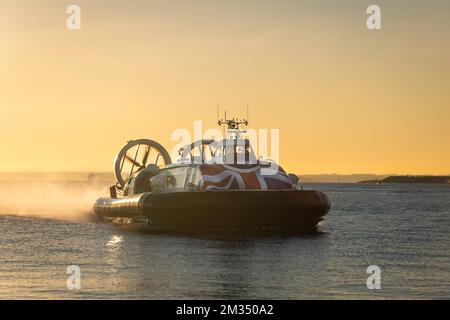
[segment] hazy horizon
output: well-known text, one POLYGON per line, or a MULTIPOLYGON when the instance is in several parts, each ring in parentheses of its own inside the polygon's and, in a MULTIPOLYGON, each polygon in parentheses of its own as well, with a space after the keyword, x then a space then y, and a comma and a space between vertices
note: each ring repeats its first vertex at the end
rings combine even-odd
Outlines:
MULTIPOLYGON (((5 181, 9 183, 19 182, 30 183, 46 183, 50 182, 61 183, 83 182, 88 183, 100 183, 104 185, 113 184, 115 181, 114 173, 110 171, 108 172, 95 172, 91 171, 79 172, 0 172, 0 181, 5 181)), ((381 175, 366 173, 344 174, 338 174, 332 173, 326 174, 308 174, 296 173, 299 177, 301 183, 354 183, 371 180, 381 180, 390 176, 403 176, 396 174, 385 174, 381 175)), ((442 176, 450 176, 449 174, 442 176)))

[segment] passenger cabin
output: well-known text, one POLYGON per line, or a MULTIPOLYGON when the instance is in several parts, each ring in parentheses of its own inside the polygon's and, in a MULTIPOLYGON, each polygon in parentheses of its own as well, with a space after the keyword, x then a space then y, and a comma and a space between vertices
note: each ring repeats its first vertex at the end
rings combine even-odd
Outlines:
POLYGON ((265 176, 261 175, 261 168, 271 164, 257 159, 248 139, 225 139, 221 141, 201 140, 186 146, 179 151, 179 158, 177 162, 160 169, 154 165, 150 165, 131 176, 124 188, 123 192, 125 196, 147 192, 163 193, 168 192, 188 192, 222 190, 270 190, 275 189, 292 190, 297 182, 292 180, 280 166, 275 175, 265 176))
POLYGON ((206 139, 197 141, 180 149, 178 161, 173 164, 167 151, 157 142, 145 139, 129 141, 127 145, 119 152, 115 162, 116 185, 111 187, 111 197, 124 196, 149 192, 156 193, 179 192, 188 192, 222 190, 294 190, 297 186, 298 178, 294 175, 288 175, 276 162, 257 158, 249 140, 241 137, 245 130, 240 130, 239 126, 248 124, 248 120, 228 119, 219 120, 218 124, 227 126, 227 138, 219 141, 206 139), (151 155, 157 155, 154 159, 150 160, 151 155), (143 151, 143 156, 138 155, 143 151))

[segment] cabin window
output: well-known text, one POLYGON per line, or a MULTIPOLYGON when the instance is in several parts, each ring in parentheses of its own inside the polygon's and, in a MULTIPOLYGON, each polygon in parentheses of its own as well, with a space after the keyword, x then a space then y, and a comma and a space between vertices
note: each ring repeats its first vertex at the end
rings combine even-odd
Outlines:
POLYGON ((190 168, 189 166, 185 187, 186 191, 199 191, 200 187, 201 172, 200 171, 197 166, 191 166, 190 168))
POLYGON ((178 167, 174 168, 170 168, 161 170, 161 172, 150 179, 149 187, 149 191, 156 192, 170 192, 183 191, 185 186, 187 173, 188 173, 188 167, 178 167))
POLYGON ((181 167, 177 168, 169 169, 167 171, 171 174, 172 174, 174 178, 174 182, 173 186, 177 188, 184 188, 186 180, 187 173, 188 171, 188 167, 181 167))

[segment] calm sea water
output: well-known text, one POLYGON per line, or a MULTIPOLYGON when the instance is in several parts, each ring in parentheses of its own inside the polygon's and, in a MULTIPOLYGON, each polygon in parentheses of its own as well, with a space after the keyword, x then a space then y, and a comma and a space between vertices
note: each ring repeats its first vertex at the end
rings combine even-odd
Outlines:
POLYGON ((283 299, 351 299, 410 298, 415 299, 450 298, 450 185, 387 185, 320 184, 306 185, 307 189, 325 190, 332 202, 332 209, 317 234, 262 237, 183 236, 153 235, 101 223, 70 223, 64 221, 0 214, 0 298, 86 299, 161 299, 184 298, 200 299, 221 298, 250 299, 256 298, 283 299), (81 290, 70 291, 66 287, 67 265, 78 265, 81 269, 81 290), (366 288, 367 270, 368 265, 378 265, 381 269, 381 290, 371 291, 366 288))

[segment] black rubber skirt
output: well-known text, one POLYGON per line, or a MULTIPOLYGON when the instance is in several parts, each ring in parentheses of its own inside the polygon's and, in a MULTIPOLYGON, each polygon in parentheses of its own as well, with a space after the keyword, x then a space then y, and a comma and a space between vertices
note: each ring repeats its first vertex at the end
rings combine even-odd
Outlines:
POLYGON ((292 190, 294 191, 220 191, 198 192, 150 193, 139 194, 119 199, 107 198, 99 198, 94 205, 94 212, 103 219, 110 220, 117 218, 136 220, 146 220, 149 225, 157 229, 213 228, 290 228, 309 229, 314 228, 330 210, 330 202, 324 193, 315 191, 292 190))

